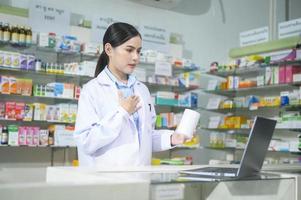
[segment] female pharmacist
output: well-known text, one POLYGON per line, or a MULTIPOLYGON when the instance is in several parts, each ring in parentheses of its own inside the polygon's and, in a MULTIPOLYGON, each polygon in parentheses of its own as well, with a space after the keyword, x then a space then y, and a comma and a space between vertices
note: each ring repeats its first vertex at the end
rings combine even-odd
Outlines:
POLYGON ((74 135, 77 143, 79 160, 80 166, 124 166, 151 165, 151 159, 152 151, 160 151, 170 149, 173 145, 182 144, 185 140, 183 135, 175 133, 170 130, 155 130, 154 126, 156 118, 154 107, 149 91, 146 86, 135 78, 132 74, 139 61, 139 57, 142 41, 140 33, 131 25, 126 23, 114 23, 108 27, 103 38, 103 51, 98 61, 95 73, 95 78, 84 85, 80 96, 76 123, 74 135))

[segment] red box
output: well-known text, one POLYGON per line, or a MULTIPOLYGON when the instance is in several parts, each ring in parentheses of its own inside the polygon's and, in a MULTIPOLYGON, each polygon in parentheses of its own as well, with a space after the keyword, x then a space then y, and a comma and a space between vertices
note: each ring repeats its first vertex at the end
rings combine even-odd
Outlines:
POLYGON ((292 83, 293 81, 293 75, 297 73, 301 72, 301 68, 297 66, 287 65, 285 68, 285 77, 286 83, 292 83))
POLYGON ((286 83, 286 71, 285 66, 280 66, 279 69, 279 84, 283 84, 286 83))
POLYGON ((16 120, 22 120, 24 119, 25 111, 25 103, 16 103, 15 110, 15 114, 16 120))
POLYGON ((14 102, 6 102, 5 111, 5 119, 11 120, 15 120, 16 118, 16 113, 15 109, 16 103, 14 102))

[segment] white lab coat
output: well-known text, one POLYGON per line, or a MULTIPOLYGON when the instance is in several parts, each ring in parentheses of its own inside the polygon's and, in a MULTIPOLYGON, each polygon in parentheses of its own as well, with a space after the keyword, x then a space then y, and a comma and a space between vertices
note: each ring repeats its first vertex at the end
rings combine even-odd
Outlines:
POLYGON ((133 117, 128 114, 119 104, 118 90, 115 84, 103 70, 96 78, 85 84, 81 92, 79 103, 74 135, 77 145, 80 166, 127 166, 150 165, 152 151, 159 151, 166 150, 171 148, 170 141, 170 136, 175 131, 167 130, 154 130, 156 116, 154 108, 148 88, 142 83, 138 81, 134 84, 134 93, 139 96, 141 107, 138 111, 141 130, 140 141, 133 117))

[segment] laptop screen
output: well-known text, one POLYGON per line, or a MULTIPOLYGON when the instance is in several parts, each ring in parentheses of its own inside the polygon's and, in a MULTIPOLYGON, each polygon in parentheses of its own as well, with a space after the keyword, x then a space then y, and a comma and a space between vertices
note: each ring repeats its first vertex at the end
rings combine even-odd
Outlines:
POLYGON ((256 116, 253 126, 249 135, 248 141, 245 149, 243 154, 239 169, 238 170, 237 176, 240 177, 246 177, 251 176, 256 174, 260 171, 264 161, 269 145, 272 136, 277 122, 278 121, 256 116))

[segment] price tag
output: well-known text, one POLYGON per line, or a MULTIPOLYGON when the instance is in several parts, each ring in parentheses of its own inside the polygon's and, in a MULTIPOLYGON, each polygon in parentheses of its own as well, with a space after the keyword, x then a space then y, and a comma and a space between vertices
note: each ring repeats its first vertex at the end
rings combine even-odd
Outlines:
POLYGON ((70 11, 65 9, 56 7, 44 2, 36 0, 32 0, 29 7, 29 23, 34 31, 41 32, 49 33, 50 32, 54 32, 59 35, 64 35, 69 34, 70 24, 70 11))
POLYGON ((155 64, 155 74, 158 75, 168 76, 171 77, 172 75, 172 67, 171 63, 161 61, 157 61, 155 64))
POLYGON ((210 91, 215 90, 217 86, 218 81, 214 79, 210 80, 209 80, 207 87, 207 90, 210 91))
POLYGON ((211 98, 208 100, 207 109, 218 109, 220 104, 221 100, 220 98, 211 98))
POLYGON ((218 128, 218 126, 221 120, 221 117, 220 116, 216 116, 214 117, 210 117, 209 121, 208 128, 218 128))

